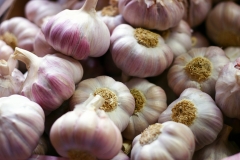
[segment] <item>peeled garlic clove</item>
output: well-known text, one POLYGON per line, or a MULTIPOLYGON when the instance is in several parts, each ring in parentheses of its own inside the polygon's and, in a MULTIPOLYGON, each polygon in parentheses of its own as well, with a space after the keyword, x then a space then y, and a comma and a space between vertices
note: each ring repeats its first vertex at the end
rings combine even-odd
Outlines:
POLYGON ((193 160, 201 160, 205 159, 214 160, 219 160, 235 154, 239 152, 240 150, 236 143, 233 141, 229 141, 228 138, 230 133, 232 129, 233 128, 227 125, 224 125, 216 140, 210 144, 206 146, 200 150, 196 151, 193 156, 193 160))
POLYGON ((206 32, 208 37, 217 45, 222 47, 239 46, 240 46, 240 25, 239 21, 240 13, 240 6, 236 2, 230 1, 225 1, 218 3, 209 13, 206 20, 206 32))
POLYGON ((180 21, 183 17, 185 11, 183 2, 182 1, 174 0, 168 1, 170 0, 119 0, 119 10, 122 15, 127 22, 132 26, 135 27, 140 27, 148 29, 165 30, 176 26, 180 21))
POLYGON ((86 0, 82 8, 78 10, 69 10, 67 9, 62 11, 48 19, 48 20, 42 27, 42 31, 45 37, 47 42, 56 50, 64 54, 72 57, 78 60, 86 59, 88 56, 93 57, 99 57, 106 53, 109 47, 110 43, 110 33, 106 25, 96 13, 95 7, 96 7, 98 0, 86 0))
POLYGON ((213 97, 214 97, 215 93, 215 87, 216 81, 220 72, 224 65, 228 63, 229 61, 224 52, 220 47, 212 46, 209 47, 193 48, 186 53, 180 55, 175 58, 173 63, 169 71, 167 76, 168 80, 168 84, 175 94, 180 95, 183 90, 187 88, 196 88, 202 91, 207 93, 213 97))
POLYGON ((224 115, 225 115, 230 118, 236 118, 240 119, 240 111, 239 104, 240 102, 238 96, 240 92, 240 58, 237 58, 234 62, 230 62, 223 67, 216 82, 215 88, 216 90, 215 99, 216 103, 222 111, 224 115))
MULTIPOLYGON (((77 84, 77 87, 75 91, 70 100, 70 106, 72 110, 76 105, 78 105, 83 104, 88 98, 91 94, 95 95, 99 95, 103 97, 105 100, 104 105, 100 107, 100 110, 104 110, 109 117, 119 129, 121 131, 123 131, 127 126, 128 125, 130 116, 133 114, 135 106, 135 102, 134 98, 129 89, 124 83, 117 81, 116 81, 112 78, 108 76, 99 76, 97 77, 84 80, 77 84)), ((82 107, 84 108, 84 104, 82 107)))
POLYGON ((123 137, 127 139, 132 140, 150 125, 157 122, 158 120, 159 115, 167 108, 167 98, 164 90, 160 87, 144 79, 138 78, 134 78, 125 83, 129 89, 135 100, 135 109, 133 114, 131 115, 129 123, 127 127, 122 133, 123 137))
POLYGON ((117 155, 120 152, 122 144, 122 139, 121 134, 118 128, 114 124, 103 110, 99 109, 105 101, 101 96, 97 95, 90 95, 88 100, 83 104, 85 106, 83 110, 78 104, 73 111, 68 112, 55 121, 51 129, 50 134, 50 138, 51 142, 58 153, 60 155, 67 158, 74 159, 110 159, 117 155))
POLYGON ((32 154, 38 143, 40 138, 43 133, 44 129, 44 122, 45 116, 41 106, 25 97, 20 95, 15 94, 7 97, 1 97, 0 100, 0 142, 1 140, 0 147, 1 148, 0 155, 1 159, 8 160, 13 160, 28 159, 32 154))
POLYGON ((165 43, 163 38, 158 34, 142 28, 136 28, 136 29, 131 26, 127 24, 121 24, 115 28, 111 36, 111 43, 110 50, 113 60, 118 68, 120 68, 124 74, 141 78, 156 76, 162 73, 166 68, 170 66, 173 60, 173 53, 169 46, 165 43))
POLYGON ((211 144, 217 137, 223 126, 223 116, 221 111, 218 107, 213 99, 207 94, 198 89, 194 88, 186 88, 181 94, 178 99, 177 99, 170 104, 165 111, 161 113, 157 122, 162 123, 168 121, 173 121, 177 122, 182 123, 189 127, 193 133, 195 137, 196 150, 200 149, 207 145, 211 144))
POLYGON ((190 129, 186 126, 180 123, 169 121, 170 122, 165 122, 161 124, 160 123, 156 123, 151 125, 142 132, 141 134, 134 138, 133 143, 133 147, 131 153, 131 159, 134 160, 145 160, 166 159, 171 160, 176 159, 183 160, 191 160, 195 147, 194 136, 190 129))
POLYGON ((236 61, 237 58, 240 57, 240 47, 228 47, 224 49, 224 51, 226 55, 230 60, 232 62, 236 61))
POLYGON ((59 53, 49 54, 43 57, 39 57, 28 51, 16 47, 15 51, 12 58, 19 60, 25 63, 28 69, 28 73, 22 89, 21 94, 27 97, 31 100, 38 103, 44 110, 47 115, 52 111, 58 108, 63 102, 71 97, 75 90, 75 84, 79 82, 83 75, 83 70, 82 66, 79 61, 59 53))

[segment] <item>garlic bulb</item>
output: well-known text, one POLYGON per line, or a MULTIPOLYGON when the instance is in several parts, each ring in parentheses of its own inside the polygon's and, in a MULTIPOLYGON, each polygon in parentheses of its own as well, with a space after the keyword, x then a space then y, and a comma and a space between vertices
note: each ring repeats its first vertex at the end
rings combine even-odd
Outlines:
POLYGON ((131 93, 135 99, 135 109, 133 115, 131 115, 129 123, 125 130, 122 133, 123 137, 127 139, 132 140, 150 125, 156 123, 158 120, 159 115, 167 108, 167 98, 164 90, 160 87, 152 83, 151 83, 145 79, 138 78, 134 78, 125 83, 128 88, 129 88, 131 93))
POLYGON ((240 101, 238 97, 240 94, 240 57, 235 60, 236 61, 230 62, 223 67, 216 82, 215 89, 216 90, 215 99, 216 103, 222 111, 224 115, 225 115, 230 118, 236 118, 240 119, 240 109, 239 104, 240 106, 240 101))
POLYGON ((57 52, 53 49, 53 47, 47 43, 45 38, 41 30, 39 30, 39 31, 35 37, 33 43, 33 50, 34 54, 38 56, 38 57, 42 57, 48 54, 53 54, 57 52))
POLYGON ((33 42, 37 32, 39 31, 39 27, 34 24, 27 19, 22 17, 14 17, 7 20, 5 20, 1 23, 0 28, 0 39, 1 39, 7 43, 5 44, 7 44, 12 47, 13 50, 17 47, 30 51, 33 51, 33 42))
POLYGON ((188 0, 184 3, 185 5, 185 12, 183 17, 183 21, 184 20, 189 24, 191 28, 197 27, 198 26, 204 22, 209 12, 211 11, 212 7, 212 0, 188 0))
POLYGON ((52 144, 58 153, 59 155, 72 159, 85 159, 92 160, 97 158, 102 159, 110 159, 117 155, 121 151, 122 141, 121 133, 119 130, 109 118, 107 114, 103 110, 99 109, 103 104, 105 100, 99 95, 90 95, 83 105, 85 105, 83 109, 80 105, 76 105, 73 111, 68 112, 55 121, 51 129, 50 134, 50 139, 52 144))
POLYGON ((135 106, 135 100, 128 87, 124 84, 122 82, 116 81, 112 78, 108 76, 99 76, 97 77, 84 80, 77 84, 77 87, 75 91, 70 100, 70 106, 72 110, 76 105, 84 103, 92 93, 94 95, 99 95, 103 97, 105 100, 104 104, 99 109, 104 110, 109 117, 119 129, 122 132, 127 126, 128 125, 130 116, 133 114, 135 106))
POLYGON ((193 48, 186 53, 180 55, 176 57, 169 71, 167 76, 168 80, 168 84, 175 94, 180 95, 183 90, 190 87, 199 89, 204 92, 205 92, 214 97, 215 93, 215 84, 219 74, 224 65, 228 63, 229 61, 224 52, 220 47, 214 46, 209 47, 193 48))
POLYGON ((0 40, 0 59, 2 59, 6 61, 8 60, 11 54, 13 54, 14 50, 13 52, 13 49, 2 40, 0 40))
POLYGON ((1 112, 0 121, 0 142, 1 140, 0 146, 1 150, 0 151, 0 155, 1 159, 8 160, 13 160, 28 159, 36 147, 41 136, 44 130, 44 121, 45 117, 42 108, 36 103, 23 96, 15 94, 7 97, 0 97, 0 114, 1 112))
POLYGON ((119 12, 118 5, 118 0, 111 0, 115 2, 114 4, 110 5, 109 5, 105 7, 101 10, 96 13, 101 17, 101 18, 105 24, 106 24, 109 29, 110 33, 111 34, 114 29, 119 25, 121 24, 125 24, 126 23, 123 17, 119 12))
POLYGON ((163 38, 158 34, 142 28, 136 28, 136 29, 131 26, 127 24, 121 24, 115 28, 111 36, 111 43, 110 50, 113 60, 117 67, 121 69, 123 73, 129 76, 135 76, 141 78, 143 78, 160 75, 166 68, 170 66, 173 60, 173 55, 172 51, 169 46, 165 43, 163 38))
POLYGON ((210 12, 206 20, 206 32, 208 37, 217 45, 222 47, 239 46, 240 46, 240 22, 239 24, 240 16, 240 7, 236 2, 230 1, 225 1, 218 3, 210 12))
POLYGON ((234 62, 239 56, 240 58, 240 47, 235 47, 231 46, 233 47, 228 47, 224 49, 224 51, 226 55, 230 60, 232 62, 234 62))
POLYGON ((16 68, 15 67, 17 63, 16 62, 18 61, 12 61, 11 59, 7 61, 6 61, 2 59, 0 61, 0 97, 6 97, 15 94, 19 94, 22 88, 23 84, 25 80, 25 78, 21 71, 20 71, 16 68))
POLYGON ((99 57, 106 53, 109 47, 110 43, 110 33, 106 25, 96 13, 95 8, 98 0, 86 0, 82 8, 78 10, 69 10, 67 9, 62 11, 48 19, 48 20, 42 27, 42 31, 45 37, 47 42, 56 50, 64 54, 72 57, 78 60, 86 59, 88 56, 93 57, 99 57))
POLYGON ((165 42, 171 49, 175 57, 181 54, 186 53, 190 48, 191 50, 192 44, 191 38, 192 32, 192 30, 187 22, 183 20, 181 20, 178 25, 174 27, 169 29, 162 32, 160 32, 165 41, 165 42))
POLYGON ((206 146, 200 150, 196 151, 193 156, 193 160, 221 160, 226 157, 233 155, 239 152, 240 150, 236 143, 232 141, 228 141, 228 138, 230 133, 232 129, 230 126, 224 125, 216 140, 210 144, 206 146))
POLYGON ((49 54, 43 57, 39 57, 28 51, 20 48, 16 47, 14 54, 12 56, 13 59, 17 59, 25 63, 28 69, 28 73, 22 89, 21 94, 27 97, 31 100, 38 103, 44 110, 47 115, 52 111, 58 108, 63 102, 71 97, 75 90, 75 86, 81 79, 83 75, 83 70, 82 66, 79 61, 59 53, 49 54))
POLYGON ((180 123, 173 122, 169 121, 170 122, 165 122, 161 124, 160 123, 156 123, 151 125, 142 132, 141 134, 134 138, 133 143, 133 147, 131 153, 131 160, 154 160, 158 159, 165 160, 191 160, 195 147, 194 136, 190 129, 186 126, 180 123))
POLYGON ((206 93, 198 89, 194 88, 186 88, 181 94, 178 99, 177 99, 170 104, 165 111, 161 113, 157 122, 161 123, 169 121, 173 121, 185 124, 187 126, 191 129, 195 137, 196 151, 211 143, 216 139, 223 126, 223 116, 221 111, 218 107, 213 99, 206 93))
POLYGON ((119 0, 119 10, 122 15, 124 18, 131 26, 136 27, 146 28, 147 29, 166 30, 173 27, 177 26, 177 25, 183 17, 185 11, 183 1, 173 0, 172 1, 166 0, 134 0, 119 0))
POLYGON ((203 35, 203 33, 197 30, 196 30, 192 32, 191 41, 192 39, 192 48, 208 47, 210 46, 210 42, 209 41, 205 35, 203 35))

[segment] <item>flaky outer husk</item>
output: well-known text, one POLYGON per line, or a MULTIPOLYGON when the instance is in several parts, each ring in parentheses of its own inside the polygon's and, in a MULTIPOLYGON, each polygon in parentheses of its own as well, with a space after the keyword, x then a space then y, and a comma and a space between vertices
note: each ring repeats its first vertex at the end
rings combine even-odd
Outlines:
POLYGON ((217 45, 221 47, 240 46, 240 22, 239 24, 240 18, 240 7, 237 3, 230 1, 224 1, 219 3, 210 11, 206 20, 206 32, 208 37, 217 45))
POLYGON ((218 107, 213 99, 206 93, 205 93, 198 89, 194 88, 186 88, 181 94, 178 99, 177 99, 171 103, 168 107, 159 117, 158 122, 161 123, 168 121, 173 121, 172 116, 172 108, 179 102, 184 99, 191 101, 194 105, 197 110, 195 119, 189 127, 192 131, 194 135, 196 147, 195 150, 198 150, 202 148, 207 145, 211 144, 217 137, 223 126, 223 116, 221 111, 218 107))

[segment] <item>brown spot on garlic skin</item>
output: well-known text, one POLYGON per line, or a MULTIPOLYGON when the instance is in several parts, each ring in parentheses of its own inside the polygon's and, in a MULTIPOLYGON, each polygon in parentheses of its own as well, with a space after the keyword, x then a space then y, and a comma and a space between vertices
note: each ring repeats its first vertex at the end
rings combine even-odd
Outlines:
POLYGON ((146 101, 145 97, 142 93, 142 92, 136 89, 131 89, 130 91, 133 96, 135 100, 135 109, 133 114, 137 115, 136 114, 136 113, 141 111, 141 110, 144 106, 146 101))
POLYGON ((80 151, 74 150, 70 150, 69 152, 68 150, 68 155, 70 160, 96 160, 96 158, 92 155, 86 151, 80 151))
POLYGON ((141 134, 141 136, 139 140, 140 144, 143 145, 149 144, 153 142, 153 141, 157 139, 157 138, 160 134, 161 132, 160 130, 162 126, 160 123, 154 123, 156 124, 149 125, 141 134))
POLYGON ((139 28, 137 28, 136 30, 135 28, 134 35, 135 38, 139 44, 143 45, 148 48, 152 48, 156 47, 159 41, 158 42, 158 38, 160 35, 145 29, 139 28))
POLYGON ((119 12, 118 7, 114 6, 110 6, 112 5, 108 6, 107 6, 102 9, 101 14, 103 16, 109 16, 113 17, 119 15, 119 12))
POLYGON ((18 42, 16 36, 8 32, 5 32, 4 34, 0 36, 0 39, 4 41, 7 45, 11 46, 12 49, 14 50, 16 46, 17 48, 18 42))
POLYGON ((106 112, 110 112, 116 109, 118 101, 116 94, 109 89, 107 88, 99 88, 95 90, 94 95, 95 97, 95 95, 99 95, 105 99, 105 100, 104 104, 98 109, 104 110, 106 112))
POLYGON ((197 110, 193 103, 191 101, 184 99, 182 100, 176 104, 175 105, 172 109, 172 117, 171 117, 173 121, 180 123, 182 123, 188 126, 190 126, 192 124, 196 117, 196 114, 197 110))
POLYGON ((206 80, 211 76, 212 68, 211 62, 206 58, 202 57, 196 57, 190 61, 185 67, 185 70, 186 72, 192 80, 199 82, 202 82, 206 80))

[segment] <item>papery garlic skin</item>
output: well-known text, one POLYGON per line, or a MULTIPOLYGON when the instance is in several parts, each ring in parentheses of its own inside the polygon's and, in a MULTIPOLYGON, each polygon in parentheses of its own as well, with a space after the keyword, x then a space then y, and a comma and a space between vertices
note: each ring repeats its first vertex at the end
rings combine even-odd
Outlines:
POLYGON ((206 93, 198 89, 194 88, 186 88, 181 94, 178 99, 177 99, 170 104, 165 111, 160 114, 158 121, 160 123, 179 120, 181 123, 185 124, 190 128, 193 133, 195 137, 196 151, 211 143, 216 139, 223 126, 223 116, 221 111, 218 107, 213 99, 206 93))
POLYGON ((159 86, 155 85, 156 84, 151 83, 145 79, 137 78, 132 78, 127 82, 125 83, 130 90, 133 95, 135 99, 135 109, 133 115, 131 115, 129 123, 125 130, 122 133, 123 137, 127 139, 132 140, 150 125, 157 122, 158 120, 159 115, 167 108, 167 99, 165 91, 159 86))
POLYGON ((40 30, 38 26, 31 22, 27 19, 22 17, 15 17, 11 18, 2 22, 0 26, 0 35, 4 38, 2 38, 4 41, 14 49, 17 47, 28 50, 29 51, 33 51, 33 43, 36 33, 40 30), (7 40, 8 42, 12 44, 8 44, 7 40))
POLYGON ((240 46, 240 24, 238 23, 240 19, 240 6, 236 2, 230 1, 224 1, 219 3, 218 3, 209 13, 206 20, 206 31, 207 35, 212 42, 219 46, 224 47, 236 46, 240 46))
POLYGON ((31 101, 27 98, 23 96, 14 94, 8 97, 4 97, 0 98, 0 140, 1 142, 0 146, 1 150, 0 151, 0 155, 1 159, 8 160, 27 159, 31 156, 33 151, 37 145, 40 138, 44 130, 44 121, 45 117, 42 108, 36 103, 31 101))
POLYGON ((14 50, 13 52, 13 49, 2 40, 0 40, 0 59, 3 59, 7 61, 9 58, 12 53, 13 55, 14 50))
POLYGON ((104 99, 98 95, 95 96, 91 95, 93 97, 89 102, 89 98, 87 101, 84 109, 76 107, 73 111, 68 112, 55 121, 51 129, 50 134, 50 138, 51 142, 56 150, 61 156, 66 157, 72 159, 79 154, 79 159, 87 159, 87 157, 81 158, 81 154, 80 152, 89 154, 93 157, 101 159, 110 159, 117 155, 121 149, 122 143, 122 139, 121 134, 119 130, 109 118, 107 114, 102 110, 98 108, 104 103, 104 99))
POLYGON ((110 43, 110 33, 106 25, 96 13, 95 9, 97 0, 91 1, 93 0, 86 0, 84 5, 81 9, 77 10, 70 10, 66 9, 62 11, 48 19, 48 21, 41 27, 42 31, 45 36, 47 42, 56 50, 68 56, 70 56, 78 60, 86 59, 88 56, 93 57, 99 57, 106 53, 109 47, 110 43))
POLYGON ((86 79, 77 84, 77 88, 76 89, 70 100, 70 106, 72 110, 76 105, 78 105, 84 103, 88 98, 91 94, 101 95, 104 99, 105 97, 105 102, 104 106, 100 107, 100 109, 104 110, 109 117, 119 129, 121 131, 123 131, 127 126, 128 125, 130 116, 133 114, 135 106, 135 102, 134 98, 130 92, 129 88, 123 83, 118 81, 116 81, 112 78, 108 76, 99 76, 94 78, 86 79))
POLYGON ((240 119, 240 106, 239 108, 240 102, 238 97, 240 94, 240 58, 237 58, 236 60, 225 65, 221 71, 218 78, 216 82, 215 88, 216 90, 215 99, 216 103, 222 111, 224 115, 225 115, 230 118, 235 118, 240 119))
POLYGON ((175 58, 173 63, 169 71, 167 76, 168 84, 175 94, 180 95, 183 90, 187 88, 196 88, 202 91, 207 93, 213 97, 214 97, 215 93, 215 84, 219 74, 224 65, 228 63, 229 61, 224 52, 220 47, 214 46, 209 47, 193 48, 186 53, 180 55, 175 58))
POLYGON ((228 47, 224 49, 224 51, 226 55, 230 60, 232 62, 236 61, 237 58, 240 57, 240 47, 228 47))
POLYGON ((156 123, 152 125, 151 125, 145 130, 141 134, 134 138, 133 143, 132 142, 133 146, 131 153, 131 160, 154 160, 158 159, 177 160, 191 160, 194 152, 195 147, 194 136, 190 129, 186 126, 180 123, 169 121, 170 122, 165 122, 161 124, 160 123, 156 123))
POLYGON ((173 1, 164 0, 119 0, 119 5, 118 5, 120 13, 121 13, 124 18, 131 26, 136 27, 140 27, 148 29, 165 30, 176 26, 180 21, 183 17, 185 11, 183 2, 182 1, 172 0, 173 1))
POLYGON ((49 54, 43 57, 38 57, 32 53, 26 50, 21 49, 16 47, 15 51, 12 57, 13 58, 24 62, 28 69, 28 73, 22 89, 21 94, 27 97, 31 100, 38 103, 44 110, 47 115, 52 111, 58 108, 63 102, 71 97, 75 90, 75 84, 79 82, 83 75, 83 70, 82 66, 79 61, 72 58, 59 53, 49 54))
POLYGON ((110 50, 113 60, 118 68, 122 69, 122 72, 130 76, 135 76, 141 78, 156 76, 162 73, 166 68, 170 66, 173 60, 173 53, 169 46, 165 43, 163 38, 158 34, 152 32, 148 32, 148 30, 142 30, 142 32, 147 32, 147 34, 142 35, 142 34, 137 32, 137 31, 141 32, 141 28, 138 28, 138 30, 127 24, 121 24, 115 28, 111 36, 111 41, 110 50), (135 36, 139 36, 139 41, 144 44, 139 43, 135 36))

